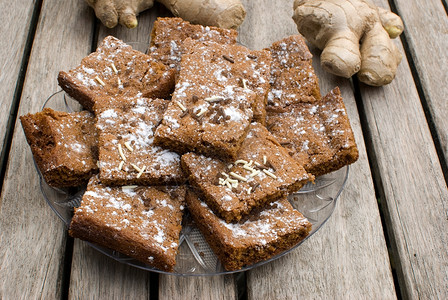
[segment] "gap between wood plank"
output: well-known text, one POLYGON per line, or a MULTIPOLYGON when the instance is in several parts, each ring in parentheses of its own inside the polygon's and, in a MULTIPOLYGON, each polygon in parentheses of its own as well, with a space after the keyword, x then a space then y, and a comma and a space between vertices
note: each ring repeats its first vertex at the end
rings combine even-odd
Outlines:
MULTIPOLYGON (((417 70, 408 41, 407 37, 406 28, 400 36, 401 42, 405 51, 405 55, 407 59, 416 88, 422 105, 426 120, 428 124, 439 161, 445 181, 448 186, 448 163, 445 157, 444 153, 438 132, 430 110, 426 95, 423 89, 423 85, 417 70)), ((398 15, 399 13, 395 4, 393 0, 388 0, 390 7, 391 11, 398 15)), ((446 12, 448 12, 447 1, 442 1, 446 12)))
POLYGON ((442 0, 442 3, 445 9, 445 11, 447 14, 448 16, 448 2, 446 0, 442 0))
POLYGON ((359 81, 355 75, 352 79, 354 90, 354 95, 356 102, 360 119, 361 129, 363 133, 364 141, 366 148, 367 157, 371 172, 375 194, 377 200, 378 208, 384 236, 388 252, 389 261, 394 282, 397 299, 403 299, 401 291, 399 276, 397 270, 401 270, 401 266, 397 265, 397 261, 399 265, 399 258, 397 248, 394 244, 395 238, 390 225, 390 217, 386 216, 388 211, 386 201, 384 201, 384 194, 382 182, 379 170, 378 169, 376 155, 369 128, 366 115, 363 104, 359 81))
POLYGON ((247 286, 247 279, 246 272, 241 272, 239 273, 235 273, 234 276, 234 280, 236 284, 237 292, 237 299, 240 300, 246 300, 248 299, 247 286))
POLYGON ((94 21, 93 22, 94 26, 92 32, 93 32, 91 40, 91 52, 95 52, 97 48, 98 42, 99 33, 100 23, 99 23, 100 21, 95 17, 94 13, 91 13, 93 19, 94 17, 94 21))
POLYGON ((6 173, 7 165, 15 127, 18 111, 24 83, 32 46, 37 28, 37 26, 41 9, 43 0, 38 0, 34 7, 24 48, 17 83, 15 89, 7 123, 3 147, 1 150, 0 159, 0 196, 3 190, 3 184, 6 173))
POLYGON ((67 235, 67 238, 65 248, 64 261, 62 277, 61 290, 62 288, 61 295, 61 299, 65 300, 69 298, 69 291, 70 283, 71 269, 73 254, 74 243, 74 239, 71 237, 67 235))
MULTIPOLYGON (((149 284, 150 286, 149 290, 150 298, 152 300, 158 300, 159 298, 159 273, 154 272, 150 272, 150 277, 149 275, 150 280, 149 284)), ((148 270, 147 272, 149 272, 148 270)))

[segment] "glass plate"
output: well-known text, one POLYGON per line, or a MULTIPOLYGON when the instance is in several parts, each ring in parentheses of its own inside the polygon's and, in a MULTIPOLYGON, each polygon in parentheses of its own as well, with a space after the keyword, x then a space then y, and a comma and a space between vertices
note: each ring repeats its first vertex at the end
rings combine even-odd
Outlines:
MULTIPOLYGON (((318 231, 329 218, 334 210, 336 201, 343 189, 348 177, 349 168, 345 167, 337 171, 317 178, 314 184, 309 183, 296 193, 289 195, 289 200, 294 207, 307 217, 313 226, 309 236, 294 247, 267 260, 243 268, 237 271, 226 271, 222 266, 200 232, 194 225, 188 213, 184 217, 180 240, 179 252, 177 256, 177 261, 174 273, 170 273, 159 270, 120 253, 88 242, 87 244, 104 254, 122 263, 146 270, 160 273, 184 276, 193 276, 227 274, 249 270, 256 267, 273 261, 293 250, 318 231)), ((49 205, 58 216, 68 227, 72 218, 73 208, 80 205, 82 196, 85 190, 85 186, 67 189, 58 189, 48 186, 36 167, 39 174, 41 190, 45 199, 49 205)), ((66 111, 72 112, 80 105, 61 91, 49 97, 43 107, 65 107, 66 111)))

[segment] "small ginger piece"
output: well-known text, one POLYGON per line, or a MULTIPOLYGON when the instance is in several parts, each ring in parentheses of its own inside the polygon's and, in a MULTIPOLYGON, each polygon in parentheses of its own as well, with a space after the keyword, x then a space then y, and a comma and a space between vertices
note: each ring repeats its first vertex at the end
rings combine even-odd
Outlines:
POLYGON ((333 74, 348 78, 357 73, 359 80, 373 86, 381 86, 390 83, 395 77, 396 71, 402 57, 401 53, 391 39, 397 37, 402 33, 404 26, 399 16, 382 8, 377 7, 367 0, 295 0, 293 18, 300 33, 311 43, 322 50, 321 59, 321 65, 327 71, 333 74))
MULTIPOLYGON (((176 16, 180 17, 189 22, 206 26, 213 26, 231 29, 236 29, 244 20, 246 12, 240 0, 156 0, 164 5, 176 16)), ((135 28, 138 24, 136 17, 141 11, 151 8, 155 1, 153 0, 85 0, 95 11, 96 16, 101 20, 104 25, 110 28, 114 27, 119 23, 129 28, 135 28)))
POLYGON ((246 12, 240 0, 156 0, 166 6, 174 15, 192 23, 210 26, 213 26, 230 29, 235 29, 240 26, 246 16, 246 12))
POLYGON ((86 0, 89 6, 93 8, 97 17, 106 27, 111 28, 115 27, 119 23, 129 28, 134 28, 139 24, 136 17, 140 12, 152 7, 154 3, 154 0, 86 0))

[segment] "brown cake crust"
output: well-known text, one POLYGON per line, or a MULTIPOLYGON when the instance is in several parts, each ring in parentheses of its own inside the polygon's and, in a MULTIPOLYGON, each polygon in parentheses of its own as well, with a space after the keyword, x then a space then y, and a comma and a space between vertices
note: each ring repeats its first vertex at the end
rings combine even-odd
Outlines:
POLYGON ((314 179, 312 175, 307 173, 304 168, 296 163, 284 148, 280 146, 268 131, 260 123, 252 123, 248 134, 235 160, 231 163, 193 153, 188 153, 182 156, 182 167, 189 177, 190 184, 198 189, 211 209, 219 216, 228 222, 235 222, 249 214, 252 210, 263 206, 301 188, 306 183, 314 179))
POLYGON ((261 261, 266 260, 282 252, 291 248, 301 241, 308 235, 311 230, 312 226, 302 214, 293 208, 289 202, 284 198, 278 200, 267 205, 265 208, 254 213, 249 217, 237 223, 228 223, 216 216, 202 200, 192 191, 188 189, 186 197, 187 206, 197 226, 219 259, 226 270, 231 271, 238 270, 245 266, 251 265, 261 261))
POLYGON ((151 38, 149 54, 157 61, 164 63, 167 67, 179 70, 182 53, 182 43, 188 38, 199 41, 211 41, 223 44, 235 44, 238 33, 232 29, 226 29, 210 26, 194 25, 180 18, 158 18, 154 23, 153 29, 151 33, 151 38))
POLYGON ((319 100, 321 96, 317 77, 312 66, 312 56, 302 36, 298 35, 292 35, 274 43, 268 49, 271 53, 272 57, 271 76, 270 82, 271 84, 271 89, 268 95, 267 102, 268 103, 267 110, 281 110, 286 108, 291 104, 305 102, 315 102, 319 100))
MULTIPOLYGON (((237 45, 224 45, 211 42, 196 42, 190 39, 185 41, 187 51, 182 58, 182 65, 175 91, 170 104, 164 115, 161 125, 156 129, 155 142, 180 153, 191 151, 213 155, 227 159, 234 159, 244 139, 253 116, 253 108, 258 98, 264 101, 255 88, 255 92, 250 89, 250 82, 259 82, 267 71, 270 59, 268 51, 251 51, 245 47, 237 45)), ((264 84, 260 83, 260 90, 264 84)))
POLYGON ((94 116, 90 113, 86 111, 70 113, 55 111, 49 108, 44 108, 43 111, 33 114, 28 114, 20 117, 26 138, 33 154, 36 163, 45 180, 50 186, 57 187, 65 187, 78 186, 87 182, 92 175, 98 171, 97 164, 98 151, 97 146, 97 133, 94 124, 94 116))
POLYGON ((82 239, 120 252, 161 270, 168 271, 173 271, 178 250, 185 193, 185 187, 138 187, 134 189, 127 189, 120 187, 107 187, 99 181, 98 177, 94 176, 90 181, 80 207, 76 209, 69 228, 69 234, 73 237, 82 239))
POLYGON ((111 36, 107 36, 101 43, 95 52, 82 59, 81 64, 67 72, 61 71, 58 76, 59 85, 72 97, 81 103, 85 109, 92 111, 96 98, 107 96, 127 96, 131 97, 141 93, 146 97, 153 98, 169 98, 174 86, 174 71, 170 69, 162 63, 157 61, 145 54, 134 49, 120 40, 111 36))
POLYGON ((291 104, 288 110, 283 112, 268 112, 267 125, 269 130, 278 141, 287 149, 291 156, 309 172, 317 177, 324 174, 329 173, 354 162, 358 159, 358 151, 352 130, 340 92, 339 88, 335 88, 319 101, 312 103, 301 103, 291 104))
POLYGON ((99 138, 99 162, 100 170, 99 177, 104 184, 111 185, 155 185, 181 183, 185 180, 180 164, 180 156, 176 153, 153 144, 154 131, 160 122, 169 100, 145 98, 141 96, 134 97, 122 97, 114 98, 110 97, 98 98, 94 107, 99 138))

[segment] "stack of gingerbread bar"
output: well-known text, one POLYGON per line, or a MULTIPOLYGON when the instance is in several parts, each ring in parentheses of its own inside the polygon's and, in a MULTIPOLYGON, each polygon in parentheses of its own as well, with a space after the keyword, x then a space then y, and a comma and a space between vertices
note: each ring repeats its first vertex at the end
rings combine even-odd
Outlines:
POLYGON ((226 269, 235 270, 269 258, 294 246, 309 234, 312 224, 288 202, 287 197, 318 176, 331 172, 356 161, 358 153, 343 101, 337 88, 322 98, 319 91, 318 81, 311 64, 311 56, 301 36, 292 36, 275 43, 268 49, 256 51, 236 44, 236 31, 190 24, 178 18, 160 18, 155 22, 148 54, 140 53, 114 37, 106 37, 95 52, 84 58, 78 66, 57 76, 60 86, 87 110, 70 114, 49 109, 21 117, 22 125, 40 171, 48 184, 60 188, 80 185, 89 181, 80 207, 75 210, 69 230, 70 235, 116 250, 162 270, 173 271, 178 250, 184 206, 188 209, 196 224, 226 269))

